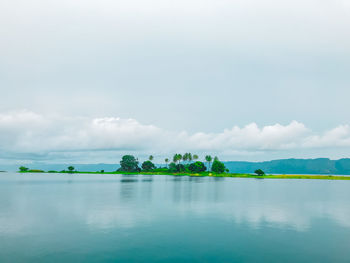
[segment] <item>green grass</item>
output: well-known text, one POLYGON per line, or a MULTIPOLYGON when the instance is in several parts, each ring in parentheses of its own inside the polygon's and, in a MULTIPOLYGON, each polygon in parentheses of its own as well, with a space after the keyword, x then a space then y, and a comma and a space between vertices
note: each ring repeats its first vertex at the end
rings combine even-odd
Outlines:
MULTIPOLYGON (((179 173, 173 173, 161 171, 149 172, 99 172, 101 171, 95 172, 88 172, 76 171, 72 172, 64 171, 59 172, 57 171, 49 171, 49 173, 56 173, 79 174, 120 174, 139 175, 137 174, 146 175, 166 175, 181 176, 204 177, 206 176, 211 177, 220 177, 243 178, 267 179, 305 179, 336 180, 350 180, 350 176, 344 176, 322 175, 287 175, 283 174, 277 175, 265 175, 261 176, 249 174, 231 173, 226 173, 218 174, 206 172, 200 173, 185 173, 187 172, 179 173)), ((29 170, 21 173, 28 173, 26 172, 35 173, 41 173, 45 171, 39 170, 29 170)))

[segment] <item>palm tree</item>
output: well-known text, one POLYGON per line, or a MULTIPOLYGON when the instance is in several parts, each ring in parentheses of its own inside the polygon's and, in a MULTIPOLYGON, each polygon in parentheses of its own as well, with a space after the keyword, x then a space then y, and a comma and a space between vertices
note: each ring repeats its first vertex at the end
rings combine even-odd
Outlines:
POLYGON ((209 155, 207 155, 206 154, 205 159, 208 163, 208 171, 210 171, 210 167, 212 159, 213 158, 209 155))
POLYGON ((189 156, 188 157, 188 153, 186 153, 182 156, 182 159, 185 163, 187 161, 189 156))
POLYGON ((182 155, 180 154, 178 154, 178 158, 177 158, 179 165, 182 159, 182 155))
POLYGON ((188 156, 189 164, 192 160, 192 154, 190 153, 188 153, 188 156))
POLYGON ((169 160, 168 158, 165 158, 166 167, 167 169, 169 160))
POLYGON ((175 154, 173 157, 173 162, 176 163, 181 161, 182 159, 182 155, 180 154, 175 154))
POLYGON ((150 162, 151 161, 155 158, 151 155, 149 157, 150 162))
POLYGON ((199 158, 197 154, 195 154, 193 156, 193 160, 195 161, 199 159, 197 158, 199 158))

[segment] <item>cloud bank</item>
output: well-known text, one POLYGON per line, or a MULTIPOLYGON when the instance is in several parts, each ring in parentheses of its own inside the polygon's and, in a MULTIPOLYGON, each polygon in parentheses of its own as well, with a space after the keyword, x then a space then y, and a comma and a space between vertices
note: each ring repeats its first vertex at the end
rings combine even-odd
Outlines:
POLYGON ((350 150, 350 125, 341 125, 321 133, 314 132, 298 121, 293 121, 286 125, 277 124, 260 127, 254 122, 243 127, 235 126, 217 133, 207 133, 201 132, 189 133, 185 131, 176 132, 167 130, 148 124, 143 124, 133 119, 125 119, 114 117, 93 118, 79 117, 67 117, 56 115, 49 115, 39 114, 29 111, 18 111, 0 114, 0 158, 4 160, 8 159, 27 160, 48 160, 62 157, 79 159, 79 156, 93 157, 96 152, 101 156, 129 153, 135 153, 142 156, 149 154, 169 155, 178 152, 190 151, 200 153, 213 153, 230 158, 247 155, 263 155, 270 152, 284 153, 283 152, 313 151, 317 152, 321 149, 334 149, 346 152, 350 150))

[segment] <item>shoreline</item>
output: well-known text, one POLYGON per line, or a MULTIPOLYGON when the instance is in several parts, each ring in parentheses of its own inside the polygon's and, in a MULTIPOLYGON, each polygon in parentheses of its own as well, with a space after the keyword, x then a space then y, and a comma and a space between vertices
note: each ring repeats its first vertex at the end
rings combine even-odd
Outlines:
POLYGON ((83 172, 85 171, 63 172, 53 171, 47 172, 38 170, 36 171, 18 171, 18 173, 38 173, 61 174, 72 174, 70 175, 79 174, 104 174, 137 175, 165 175, 180 176, 203 177, 219 177, 238 178, 242 178, 265 179, 299 179, 322 180, 350 180, 350 176, 325 175, 289 175, 283 174, 275 175, 261 175, 263 176, 249 174, 231 173, 226 173, 218 174, 206 172, 202 173, 177 173, 155 172, 123 172, 119 171, 113 172, 83 172))

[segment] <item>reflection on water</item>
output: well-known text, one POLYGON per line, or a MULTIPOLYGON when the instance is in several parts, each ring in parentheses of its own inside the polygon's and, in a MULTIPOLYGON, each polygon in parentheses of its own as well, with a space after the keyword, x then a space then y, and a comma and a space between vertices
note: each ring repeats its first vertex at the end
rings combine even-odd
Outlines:
POLYGON ((0 262, 35 262, 49 259, 53 262, 128 262, 132 261, 141 262, 185 262, 233 262, 257 262, 264 258, 266 262, 287 262, 306 261, 311 256, 318 262, 350 262, 350 252, 350 181, 296 180, 265 180, 151 175, 100 175, 22 174, 6 173, 0 175, 0 256, 0 262), (320 246, 328 248, 320 250, 320 246))

